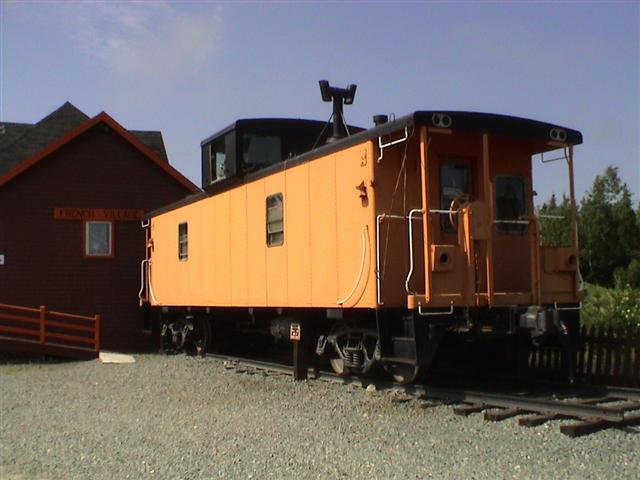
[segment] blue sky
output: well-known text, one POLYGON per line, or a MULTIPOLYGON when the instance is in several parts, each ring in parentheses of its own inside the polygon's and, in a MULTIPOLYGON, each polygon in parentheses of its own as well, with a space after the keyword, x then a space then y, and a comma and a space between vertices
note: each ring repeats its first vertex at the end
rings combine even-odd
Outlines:
MULTIPOLYGON (((582 131, 585 144, 576 148, 576 186, 580 196, 609 163, 619 167, 621 176, 640 200, 640 8, 637 2, 215 2, 72 2, 0 0, 0 121, 35 122, 69 100, 91 117, 104 110, 127 128, 162 130, 171 163, 196 183, 200 184, 199 141, 238 118, 249 117, 294 117, 327 120, 331 105, 321 102, 317 81, 325 78, 338 85, 359 84, 355 104, 345 109, 349 123, 368 127, 374 113, 394 113, 398 116, 420 109, 467 110, 511 114, 555 123, 582 131)), ((536 161, 534 179, 539 201, 566 189, 566 168, 558 162, 540 167, 536 161)))

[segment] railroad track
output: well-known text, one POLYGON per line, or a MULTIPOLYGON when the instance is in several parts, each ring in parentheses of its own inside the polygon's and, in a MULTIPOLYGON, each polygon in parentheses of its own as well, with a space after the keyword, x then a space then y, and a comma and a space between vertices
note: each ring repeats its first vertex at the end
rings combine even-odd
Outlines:
MULTIPOLYGON (((372 384, 379 390, 394 390, 416 399, 434 399, 454 404, 453 412, 458 415, 466 416, 483 411, 485 420, 490 421, 500 421, 519 416, 518 423, 524 427, 534 427, 553 420, 575 420, 574 423, 560 425, 560 432, 570 437, 576 437, 609 428, 622 428, 640 425, 640 389, 633 389, 614 387, 570 387, 563 385, 548 385, 545 392, 539 385, 509 393, 501 392, 490 392, 485 389, 471 390, 438 385, 399 385, 389 381, 378 379, 340 377, 331 372, 310 368, 308 378, 360 386, 365 388, 372 384)), ((206 354, 207 357, 222 360, 226 368, 249 374, 274 372, 283 375, 293 375, 293 367, 285 364, 217 354, 206 354)))

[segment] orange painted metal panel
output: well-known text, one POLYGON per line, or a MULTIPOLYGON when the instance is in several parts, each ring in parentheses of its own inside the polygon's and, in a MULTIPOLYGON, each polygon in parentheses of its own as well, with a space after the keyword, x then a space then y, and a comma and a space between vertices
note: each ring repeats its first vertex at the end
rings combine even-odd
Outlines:
MULTIPOLYGON (((380 221, 380 261, 381 299, 384 307, 405 307, 406 299, 405 282, 409 267, 409 237, 407 216, 410 210, 421 208, 420 156, 417 131, 408 140, 410 141, 384 150, 384 158, 379 162, 373 161, 375 172, 375 187, 376 215, 381 214, 388 215, 380 221), (404 171, 402 167, 404 159, 404 171)), ((423 228, 419 213, 413 223, 414 270, 410 284, 411 290, 424 293, 423 246, 423 228)))
POLYGON ((312 305, 337 305, 338 295, 338 279, 336 251, 337 244, 336 233, 336 211, 335 160, 332 155, 318 160, 309 164, 310 186, 311 247, 312 271, 312 305))
MULTIPOLYGON (((169 273, 170 270, 177 273, 177 265, 175 265, 170 253, 171 252, 177 255, 177 237, 174 243, 169 234, 169 229, 174 223, 174 218, 178 218, 175 211, 153 220, 150 227, 152 239, 162 239, 153 243, 152 258, 149 269, 149 287, 150 297, 153 304, 162 305, 169 301, 170 288, 169 273)), ((178 283, 179 279, 174 276, 174 280, 178 283)))
POLYGON ((297 218, 289 218, 288 213, 288 193, 285 189, 285 173, 278 174, 266 177, 263 181, 265 186, 264 195, 260 205, 252 206, 257 210, 262 210, 263 242, 262 248, 266 250, 266 271, 267 293, 267 304, 270 306, 289 306, 289 301, 287 293, 288 276, 287 271, 288 225, 289 221, 296 222, 297 218), (266 197, 279 193, 283 193, 284 237, 284 243, 281 245, 266 246, 266 197))
POLYGON ((245 186, 247 193, 247 226, 248 236, 247 240, 248 262, 248 279, 247 286, 249 297, 249 304, 255 306, 262 306, 267 305, 266 242, 266 208, 265 204, 266 200, 264 182, 260 181, 256 181, 245 186))
POLYGON ((247 192, 246 188, 242 187, 233 190, 229 192, 230 202, 230 244, 231 278, 230 284, 231 292, 231 303, 234 305, 249 305, 248 276, 249 259, 248 254, 247 200, 247 192))
MULTIPOLYGON (((407 299, 404 282, 409 264, 407 220, 408 210, 421 207, 419 136, 413 134, 407 143, 386 149, 383 161, 376 163, 372 141, 275 173, 219 194, 159 215, 152 219, 152 303, 165 305, 348 308, 352 307, 377 308, 376 250, 376 214, 392 215, 381 222, 380 241, 382 298, 384 307, 405 307, 407 299), (282 245, 268 247, 266 231, 266 198, 279 192, 283 197, 284 241, 282 245), (181 221, 189 224, 189 254, 186 262, 178 259, 178 225, 181 221), (402 169, 404 159, 407 178, 402 169)), ((434 134, 429 141, 428 158, 429 164, 428 193, 431 208, 440 209, 440 173, 442 164, 452 160, 466 162, 471 168, 473 212, 459 215, 458 233, 443 233, 440 213, 427 214, 432 234, 427 245, 433 261, 426 264, 423 246, 423 229, 418 221, 414 223, 414 275, 409 290, 424 297, 424 267, 429 269, 432 281, 428 306, 473 305, 488 293, 484 257, 492 250, 497 304, 532 301, 531 274, 531 235, 509 235, 486 223, 495 199, 487 197, 482 161, 483 149, 482 135, 448 135, 434 134), (444 252, 450 263, 441 264, 444 252)), ((530 146, 510 139, 491 137, 489 141, 490 181, 497 174, 517 174, 525 177, 529 190, 531 179, 530 146)), ((563 295, 572 283, 573 271, 545 272, 541 280, 544 297, 563 295)))
POLYGON ((302 165, 286 171, 285 226, 285 243, 288 253, 287 258, 288 298, 295 302, 295 306, 312 306, 311 290, 313 274, 311 256, 311 229, 312 217, 310 209, 310 182, 309 165, 302 165))
POLYGON ((210 305, 214 303, 214 289, 205 287, 214 285, 216 275, 217 265, 215 261, 215 250, 212 241, 216 231, 216 226, 214 221, 215 209, 215 202, 210 199, 201 203, 198 207, 199 213, 197 231, 200 235, 197 242, 190 249, 196 253, 201 264, 197 266, 199 273, 197 280, 192 287, 197 293, 201 305, 210 305))
POLYGON ((346 298, 345 307, 376 307, 374 192, 372 186, 372 146, 368 142, 340 153, 308 162, 157 216, 152 219, 151 234, 154 245, 152 253, 152 305, 309 307, 339 308, 338 300, 346 298), (266 229, 266 198, 282 192, 284 209, 284 243, 279 246, 267 246, 266 229), (178 260, 178 223, 188 221, 188 260, 178 260))
MULTIPOLYGON (((215 277, 213 286, 214 290, 213 294, 214 304, 218 306, 231 305, 231 269, 232 271, 230 236, 230 194, 226 193, 214 197, 215 205, 215 211, 213 219, 215 227, 213 245, 207 245, 204 244, 208 239, 204 239, 203 244, 200 248, 213 248, 214 252, 215 277)), ((203 285, 198 288, 207 288, 203 285)))
POLYGON ((365 145, 359 145, 335 154, 336 230, 336 254, 338 277, 338 297, 335 301, 346 307, 358 305, 372 307, 376 306, 375 259, 375 225, 374 212, 372 204, 374 192, 372 186, 372 150, 365 145))
POLYGON ((211 206, 202 201, 196 208, 180 208, 153 219, 151 226, 151 236, 153 243, 153 248, 151 266, 151 294, 153 303, 164 305, 172 305, 184 298, 189 298, 200 303, 204 301, 203 292, 199 285, 205 281, 204 273, 207 265, 211 263, 210 257, 204 249, 200 248, 208 234, 206 230, 207 224, 202 221, 211 206), (188 226, 188 255, 186 260, 178 260, 178 225, 185 222, 188 226))

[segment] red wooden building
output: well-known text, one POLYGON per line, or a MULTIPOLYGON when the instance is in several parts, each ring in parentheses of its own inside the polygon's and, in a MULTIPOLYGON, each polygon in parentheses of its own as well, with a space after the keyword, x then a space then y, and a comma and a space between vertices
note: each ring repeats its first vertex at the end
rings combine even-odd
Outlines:
POLYGON ((176 201, 199 190, 196 186, 169 165, 160 132, 126 130, 104 112, 91 119, 68 102, 36 124, 0 122, 0 303, 34 307, 44 305, 48 308, 84 315, 101 314, 102 349, 141 350, 157 347, 157 332, 139 307, 137 293, 140 286, 140 263, 145 253, 145 237, 140 223, 143 213, 176 201))

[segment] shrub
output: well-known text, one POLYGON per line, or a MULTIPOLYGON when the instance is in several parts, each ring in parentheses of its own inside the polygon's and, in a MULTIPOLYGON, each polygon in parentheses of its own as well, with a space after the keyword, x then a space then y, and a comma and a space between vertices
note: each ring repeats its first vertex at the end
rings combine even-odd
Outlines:
POLYGON ((586 284, 586 296, 583 306, 581 319, 584 326, 589 327, 594 326, 631 327, 640 327, 640 289, 633 288, 628 284, 619 285, 612 289, 592 284, 586 284))

